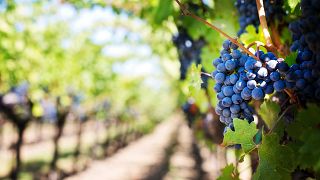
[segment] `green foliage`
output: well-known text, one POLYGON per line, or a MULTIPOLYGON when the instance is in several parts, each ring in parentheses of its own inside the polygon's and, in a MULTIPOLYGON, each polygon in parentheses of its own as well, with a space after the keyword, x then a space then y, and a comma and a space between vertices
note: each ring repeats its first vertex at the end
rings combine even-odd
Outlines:
POLYGON ((208 71, 209 73, 214 71, 214 66, 212 66, 212 63, 214 59, 214 57, 219 57, 218 53, 217 53, 218 51, 214 49, 210 48, 212 47, 207 46, 207 47, 202 48, 201 57, 203 67, 207 73, 208 71))
POLYGON ((288 134, 291 136, 296 144, 292 146, 297 153, 296 156, 296 160, 302 168, 310 168, 319 173, 320 171, 320 159, 319 161, 320 153, 320 141, 319 143, 320 133, 319 129, 320 121, 319 115, 320 109, 318 106, 310 104, 307 109, 299 111, 295 120, 287 129, 288 134))
POLYGON ((195 101, 196 105, 199 107, 201 112, 206 112, 208 108, 208 100, 206 94, 206 93, 202 88, 201 90, 201 85, 203 82, 201 78, 201 71, 202 65, 195 66, 197 65, 193 64, 192 64, 188 71, 187 80, 186 79, 186 84, 188 87, 187 97, 192 97, 195 101))
POLYGON ((252 25, 250 25, 246 27, 246 29, 247 33, 242 34, 240 38, 241 42, 242 42, 247 45, 248 45, 253 42, 255 41, 259 41, 265 43, 265 41, 262 29, 261 28, 260 26, 259 29, 258 33, 256 33, 256 28, 252 25))
POLYGON ((268 178, 269 179, 273 179, 282 180, 291 179, 291 172, 295 169, 295 164, 294 153, 292 149, 287 146, 281 145, 279 143, 279 137, 275 134, 271 134, 263 136, 262 140, 262 144, 258 147, 259 161, 259 165, 256 172, 253 177, 255 180, 268 178))
POLYGON ((171 0, 159 0, 157 8, 155 11, 154 19, 155 23, 160 24, 165 20, 172 14, 173 10, 173 1, 171 0))
POLYGON ((285 58, 285 62, 290 66, 294 64, 296 64, 296 58, 298 54, 298 52, 293 52, 285 58))
MULTIPOLYGON (((210 91, 209 89, 208 93, 210 98, 210 105, 211 103, 212 107, 216 107, 215 106, 218 102, 218 100, 215 92, 214 91, 210 91)), ((215 83, 215 82, 214 80, 210 78, 208 81, 208 88, 214 87, 215 83)))
POLYGON ((230 129, 228 129, 224 136, 223 142, 222 144, 226 146, 238 144, 241 144, 241 146, 244 152, 247 153, 251 151, 255 148, 256 148, 256 145, 253 140, 254 136, 257 134, 258 130, 256 127, 256 124, 252 123, 249 124, 248 121, 239 119, 235 119, 233 120, 235 131, 233 131, 230 129))
POLYGON ((289 0, 287 1, 290 8, 291 8, 291 12, 293 12, 296 8, 298 4, 299 4, 301 0, 289 0))
POLYGON ((230 164, 228 165, 222 169, 222 173, 221 174, 217 179, 218 180, 239 180, 239 175, 236 168, 235 168, 233 164, 230 164))
POLYGON ((280 107, 277 103, 273 102, 270 100, 265 100, 261 106, 260 107, 259 114, 260 114, 262 118, 269 128, 271 128, 277 123, 278 115, 280 111, 280 107))
POLYGON ((194 64, 192 64, 189 70, 189 72, 190 72, 188 77, 189 77, 188 79, 189 83, 187 83, 191 86, 189 88, 191 92, 198 90, 200 90, 201 86, 201 83, 203 83, 201 77, 201 71, 202 65, 198 65, 198 66, 194 64))

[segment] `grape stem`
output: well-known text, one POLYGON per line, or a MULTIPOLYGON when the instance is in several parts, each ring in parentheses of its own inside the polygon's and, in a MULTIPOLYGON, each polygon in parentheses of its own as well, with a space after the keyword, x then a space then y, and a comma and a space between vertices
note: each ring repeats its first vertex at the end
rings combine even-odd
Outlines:
POLYGON ((259 58, 257 57, 251 52, 246 48, 245 47, 245 46, 238 42, 236 38, 233 38, 227 34, 217 27, 200 17, 190 12, 179 0, 175 0, 180 7, 181 10, 183 15, 192 17, 194 19, 198 21, 203 23, 208 26, 212 29, 218 32, 222 35, 228 39, 233 43, 235 44, 241 49, 258 61, 259 61, 259 58))
POLYGON ((208 77, 212 77, 212 75, 208 73, 204 72, 201 72, 201 75, 208 76, 208 77))
POLYGON ((279 33, 278 28, 274 22, 271 22, 270 26, 271 32, 271 38, 275 45, 279 51, 280 54, 285 57, 289 54, 289 49, 283 44, 282 43, 280 38, 280 34, 279 33))
POLYGON ((271 134, 277 125, 278 123, 283 117, 287 112, 289 110, 294 107, 296 106, 292 105, 288 107, 287 107, 278 118, 275 123, 271 128, 269 132, 267 133, 270 134, 271 134))
POLYGON ((269 32, 267 23, 265 13, 266 15, 264 8, 263 0, 256 0, 257 9, 258 9, 259 20, 261 25, 265 40, 266 40, 266 46, 267 50, 273 52, 275 54, 279 54, 277 53, 277 49, 274 45, 272 41, 271 36, 269 32))
POLYGON ((260 47, 261 46, 266 48, 264 43, 263 43, 259 41, 255 41, 251 43, 247 46, 247 50, 248 49, 255 45, 260 47))

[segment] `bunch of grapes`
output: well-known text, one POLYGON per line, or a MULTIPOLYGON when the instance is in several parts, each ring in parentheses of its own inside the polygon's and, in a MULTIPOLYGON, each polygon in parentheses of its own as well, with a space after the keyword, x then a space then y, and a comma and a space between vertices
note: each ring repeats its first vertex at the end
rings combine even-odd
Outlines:
MULTIPOLYGON (((255 0, 237 0, 236 4, 235 5, 239 13, 240 17, 239 16, 240 29, 238 32, 238 36, 239 36, 244 33, 247 26, 251 25, 255 26, 257 32, 258 30, 259 22, 259 18, 257 9, 256 2, 255 0)), ((268 24, 272 19, 273 21, 277 19, 281 21, 285 13, 282 7, 284 1, 280 0, 266 0, 264 3, 266 15, 266 20, 267 18, 268 24)))
POLYGON ((292 33, 293 43, 290 49, 292 52, 297 51, 298 54, 296 60, 296 64, 292 65, 287 73, 286 82, 290 88, 294 89, 302 100, 320 100, 320 81, 319 77, 320 63, 320 41, 319 43, 320 35, 320 18, 319 14, 320 6, 319 2, 315 0, 302 0, 301 5, 302 15, 300 19, 290 24, 289 28, 292 33))
POLYGON ((199 109, 195 103, 196 102, 192 99, 188 99, 188 101, 183 104, 182 109, 185 114, 188 121, 189 128, 192 124, 195 120, 197 115, 199 115, 199 109))
POLYGON ((189 66, 194 62, 197 64, 201 64, 201 60, 200 56, 202 47, 205 45, 205 41, 201 38, 197 40, 194 40, 190 37, 185 28, 181 27, 178 27, 178 34, 174 35, 172 40, 178 51, 179 58, 180 64, 180 79, 183 80, 187 77, 186 76, 189 66))
POLYGON ((238 49, 238 46, 232 43, 227 39, 223 44, 223 49, 220 54, 221 56, 213 61, 213 64, 216 68, 212 75, 216 82, 214 89, 217 93, 217 97, 219 101, 215 109, 217 114, 220 115, 220 121, 226 124, 229 128, 233 129, 233 119, 236 118, 245 119, 252 123, 253 119, 253 110, 248 104, 252 99, 259 100, 263 100, 266 94, 271 94, 275 91, 280 92, 286 88, 285 77, 285 72, 288 72, 289 67, 282 58, 277 59, 273 53, 269 52, 265 53, 262 51, 257 52, 255 56, 259 55, 260 61, 258 61, 238 49))

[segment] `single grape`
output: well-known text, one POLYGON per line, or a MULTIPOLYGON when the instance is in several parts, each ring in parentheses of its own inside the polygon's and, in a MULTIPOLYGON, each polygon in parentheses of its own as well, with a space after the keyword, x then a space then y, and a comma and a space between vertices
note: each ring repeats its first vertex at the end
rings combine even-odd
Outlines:
POLYGON ((217 71, 222 73, 225 72, 226 72, 226 68, 224 63, 221 63, 217 65, 217 71))
POLYGON ((232 57, 235 59, 239 59, 241 56, 241 52, 240 51, 236 49, 237 50, 233 50, 232 53, 232 57))
POLYGON ((241 93, 241 90, 238 90, 234 84, 233 89, 234 93, 238 93, 236 94, 241 93))
POLYGON ((246 70, 250 70, 254 69, 256 61, 256 60, 250 57, 249 57, 245 63, 245 68, 246 70))
POLYGON ((234 94, 233 90, 233 86, 226 86, 226 87, 222 89, 223 94, 226 96, 232 96, 234 94))
POLYGON ((251 70, 247 71, 246 75, 247 79, 251 80, 255 79, 257 75, 251 70))
POLYGON ((231 113, 231 117, 232 119, 237 118, 241 117, 240 116, 239 113, 231 113))
POLYGON ((231 74, 230 76, 230 80, 231 84, 236 84, 236 83, 238 80, 238 76, 235 74, 231 74))
POLYGON ((222 84, 218 83, 216 85, 215 83, 214 89, 216 92, 220 92, 221 90, 222 84))
POLYGON ((232 101, 230 97, 226 97, 221 100, 223 101, 221 101, 223 106, 226 107, 230 107, 232 105, 232 101))
POLYGON ((232 71, 236 68, 236 64, 234 60, 227 60, 225 64, 225 68, 230 71, 232 71))
POLYGON ((231 60, 232 58, 232 56, 228 53, 225 54, 224 53, 222 57, 223 61, 231 60))
POLYGON ((276 81, 280 80, 280 73, 276 71, 272 72, 271 71, 270 78, 272 81, 276 81))
POLYGON ((226 50, 230 49, 231 42, 229 41, 231 40, 225 40, 223 43, 223 48, 226 50))
POLYGON ((295 78, 297 78, 298 79, 303 77, 303 72, 300 70, 298 69, 294 71, 295 78))
POLYGON ((274 71, 275 70, 278 63, 279 62, 275 60, 271 60, 266 63, 266 68, 270 71, 274 71))
POLYGON ((259 78, 263 79, 264 78, 268 76, 268 70, 266 68, 262 67, 258 70, 258 72, 257 73, 259 78))
POLYGON ((242 99, 240 94, 234 94, 234 96, 233 94, 231 98, 233 103, 235 104, 239 104, 244 100, 242 99))
POLYGON ((222 115, 225 117, 230 117, 231 116, 231 112, 229 108, 225 108, 224 110, 223 108, 222 115))
POLYGON ((296 82, 296 87, 299 89, 304 89, 306 87, 307 83, 304 79, 298 79, 296 82))
POLYGON ((278 68, 280 72, 287 72, 289 69, 289 67, 287 63, 283 62, 279 63, 278 64, 278 68))
POLYGON ((217 92, 217 97, 220 101, 221 100, 226 97, 224 96, 223 92, 219 92, 218 94, 217 92))
POLYGON ((279 80, 279 81, 274 82, 273 86, 275 91, 279 92, 285 89, 285 82, 283 80, 279 80))
POLYGON ((230 107, 230 111, 233 113, 239 113, 241 109, 240 106, 241 105, 234 104, 230 107))
POLYGON ((218 58, 214 60, 213 63, 213 64, 216 68, 218 64, 223 63, 222 59, 218 58))
POLYGON ((218 83, 223 83, 225 79, 225 74, 221 73, 217 73, 215 76, 215 81, 218 83))
POLYGON ((258 87, 256 89, 255 87, 252 91, 252 98, 256 100, 262 100, 263 99, 265 95, 262 89, 258 87))
POLYGON ((274 92, 274 88, 272 84, 268 85, 264 88, 264 93, 267 94, 272 94, 274 92))
POLYGON ((246 86, 246 82, 242 80, 238 80, 236 84, 237 85, 235 85, 238 90, 243 90, 246 86))
POLYGON ((255 88, 257 84, 255 80, 249 80, 247 83, 247 87, 250 89, 254 89, 255 88))

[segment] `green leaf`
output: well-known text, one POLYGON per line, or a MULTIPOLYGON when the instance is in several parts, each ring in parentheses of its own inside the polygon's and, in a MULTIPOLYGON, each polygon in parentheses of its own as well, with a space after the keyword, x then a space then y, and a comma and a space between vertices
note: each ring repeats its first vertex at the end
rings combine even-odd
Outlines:
POLYGON ((262 29, 261 28, 260 26, 259 29, 258 33, 256 33, 256 28, 252 25, 250 25, 246 27, 246 29, 247 33, 242 34, 240 38, 241 42, 246 43, 244 44, 249 44, 255 41, 259 41, 265 43, 265 41, 262 29))
POLYGON ((190 85, 189 89, 190 88, 198 90, 201 88, 201 83, 203 83, 202 79, 201 78, 201 70, 202 66, 201 64, 197 66, 193 63, 191 66, 189 75, 188 80, 190 85))
POLYGON ((298 54, 298 52, 294 52, 292 53, 285 58, 285 62, 290 66, 294 64, 296 64, 296 58, 298 54))
POLYGON ((294 141, 296 143, 291 146, 298 152, 296 156, 297 161, 302 168, 310 168, 319 173, 320 173, 320 140, 319 142, 320 137, 320 133, 319 129, 320 121, 319 115, 320 109, 317 105, 308 105, 307 109, 305 109, 299 112, 298 113, 295 120, 287 129, 288 134, 294 141))
POLYGON ((159 3, 156 10, 155 11, 154 19, 155 23, 160 24, 165 20, 172 14, 173 10, 173 1, 171 0, 159 0, 159 3))
POLYGON ((253 179, 258 180, 262 180, 267 178, 272 179, 282 180, 291 179, 291 173, 295 168, 295 157, 292 149, 287 146, 281 145, 279 143, 279 137, 275 134, 271 134, 269 135, 263 136, 262 143, 258 149, 259 161, 259 165, 256 172, 253 177, 253 179))
POLYGON ((218 180, 238 180, 239 178, 238 174, 239 175, 236 171, 236 173, 233 173, 237 170, 236 169, 233 164, 229 164, 231 165, 228 165, 222 169, 222 173, 221 174, 217 179, 218 180))
POLYGON ((277 103, 273 102, 270 100, 265 100, 261 106, 259 112, 258 112, 268 127, 268 128, 272 128, 275 124, 278 118, 278 115, 280 111, 280 107, 277 103))
POLYGON ((291 9, 291 11, 292 13, 298 4, 299 4, 300 0, 288 0, 288 4, 291 9))
POLYGON ((314 105, 308 105, 307 109, 301 110, 303 111, 298 112, 297 116, 295 120, 287 129, 288 134, 292 137, 296 139, 300 139, 300 137, 304 131, 312 129, 318 124, 320 123, 319 115, 320 109, 318 106, 314 105))
MULTIPOLYGON (((217 97, 216 93, 212 88, 208 90, 208 93, 210 98, 210 102, 213 108, 217 103, 218 105, 218 101, 219 101, 217 97)), ((208 78, 208 87, 214 87, 215 83, 215 82, 214 80, 210 78, 209 80, 208 78)))
POLYGON ((202 63, 204 68, 206 72, 211 72, 215 69, 213 65, 212 64, 212 63, 214 59, 214 57, 219 57, 218 50, 216 51, 213 50, 215 49, 211 49, 210 46, 204 46, 206 47, 202 48, 201 53, 201 63, 202 63))
POLYGON ((233 120, 235 131, 233 131, 230 129, 229 128, 224 136, 224 139, 222 145, 228 146, 230 145, 241 144, 241 146, 244 152, 247 153, 254 149, 256 146, 256 145, 253 140, 253 137, 257 134, 258 130, 256 127, 256 124, 252 123, 249 124, 248 121, 239 119, 235 119, 233 120))

